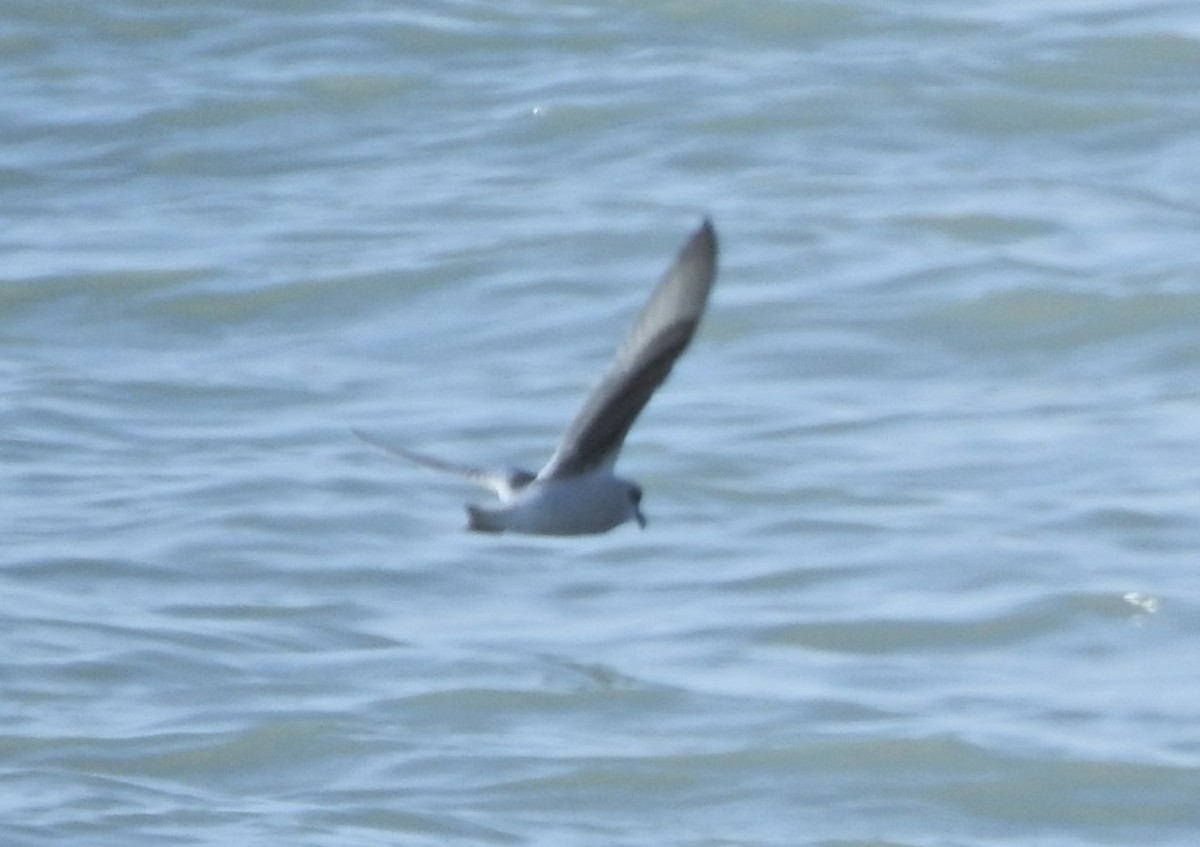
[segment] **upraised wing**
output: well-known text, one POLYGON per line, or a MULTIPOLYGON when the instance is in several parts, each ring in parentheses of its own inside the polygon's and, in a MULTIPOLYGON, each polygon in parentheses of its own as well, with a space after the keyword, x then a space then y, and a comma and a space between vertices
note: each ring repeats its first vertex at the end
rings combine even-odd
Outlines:
POLYGON ((631 427, 658 387, 668 376, 675 362, 691 341, 701 319, 715 278, 717 262, 717 240, 711 221, 706 218, 689 240, 657 287, 600 383, 593 389, 568 427, 551 459, 538 475, 538 479, 553 479, 577 475, 605 465, 612 467, 631 427))

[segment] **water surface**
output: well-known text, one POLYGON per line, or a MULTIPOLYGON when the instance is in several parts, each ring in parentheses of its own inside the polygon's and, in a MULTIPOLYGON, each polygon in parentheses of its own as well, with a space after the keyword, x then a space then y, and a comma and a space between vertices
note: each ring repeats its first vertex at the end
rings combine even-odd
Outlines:
POLYGON ((1193 845, 1200 826, 1200 706, 1195 670, 1200 620, 1200 444, 1198 26, 1188 3, 645 3, 205 3, 10 3, 0 15, 0 615, 0 840, 13 845, 1000 845, 1193 845), (705 212, 722 234, 722 277, 698 340, 632 433, 620 467, 645 486, 650 527, 567 541, 462 534, 464 490, 388 460, 350 437, 350 426, 455 459, 539 465, 671 255, 705 212))

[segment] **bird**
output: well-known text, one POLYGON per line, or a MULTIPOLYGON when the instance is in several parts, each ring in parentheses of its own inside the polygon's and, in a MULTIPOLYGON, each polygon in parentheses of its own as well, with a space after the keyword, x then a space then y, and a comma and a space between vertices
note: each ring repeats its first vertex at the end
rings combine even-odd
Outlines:
POLYGON ((467 505, 467 530, 482 533, 510 533, 552 536, 573 536, 603 533, 632 520, 644 530, 647 523, 642 507, 642 486, 614 474, 614 467, 630 429, 693 338, 702 319, 717 274, 718 241, 711 219, 706 216, 688 239, 652 293, 609 366, 568 425, 548 462, 536 474, 519 468, 487 469, 451 462, 390 444, 356 428, 352 433, 370 445, 426 469, 451 474, 491 490, 499 499, 497 506, 467 505))

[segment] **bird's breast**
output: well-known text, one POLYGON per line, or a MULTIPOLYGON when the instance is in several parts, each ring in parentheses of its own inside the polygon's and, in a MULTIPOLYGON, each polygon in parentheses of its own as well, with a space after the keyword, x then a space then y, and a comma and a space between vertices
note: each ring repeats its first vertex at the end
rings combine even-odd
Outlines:
POLYGON ((519 493, 508 510, 508 524, 512 531, 551 535, 572 535, 604 532, 628 520, 632 513, 627 484, 604 472, 533 483, 519 493))

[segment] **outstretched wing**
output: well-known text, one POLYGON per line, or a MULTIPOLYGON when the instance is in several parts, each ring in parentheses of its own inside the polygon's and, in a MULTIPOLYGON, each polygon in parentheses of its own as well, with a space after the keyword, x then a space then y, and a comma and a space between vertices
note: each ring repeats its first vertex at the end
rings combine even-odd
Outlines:
POLYGON ((551 459, 537 476, 542 479, 553 479, 580 474, 600 466, 613 464, 632 425, 657 388, 668 376, 676 360, 689 344, 700 322, 715 278, 717 261, 717 240, 711 221, 706 218, 689 240, 655 290, 603 379, 591 392, 567 429, 551 459))
POLYGON ((500 471, 483 469, 449 462, 415 452, 386 443, 358 429, 352 429, 351 432, 362 441, 389 454, 403 459, 425 468, 458 476, 493 491, 504 500, 534 480, 537 476, 530 472, 518 469, 500 471))

